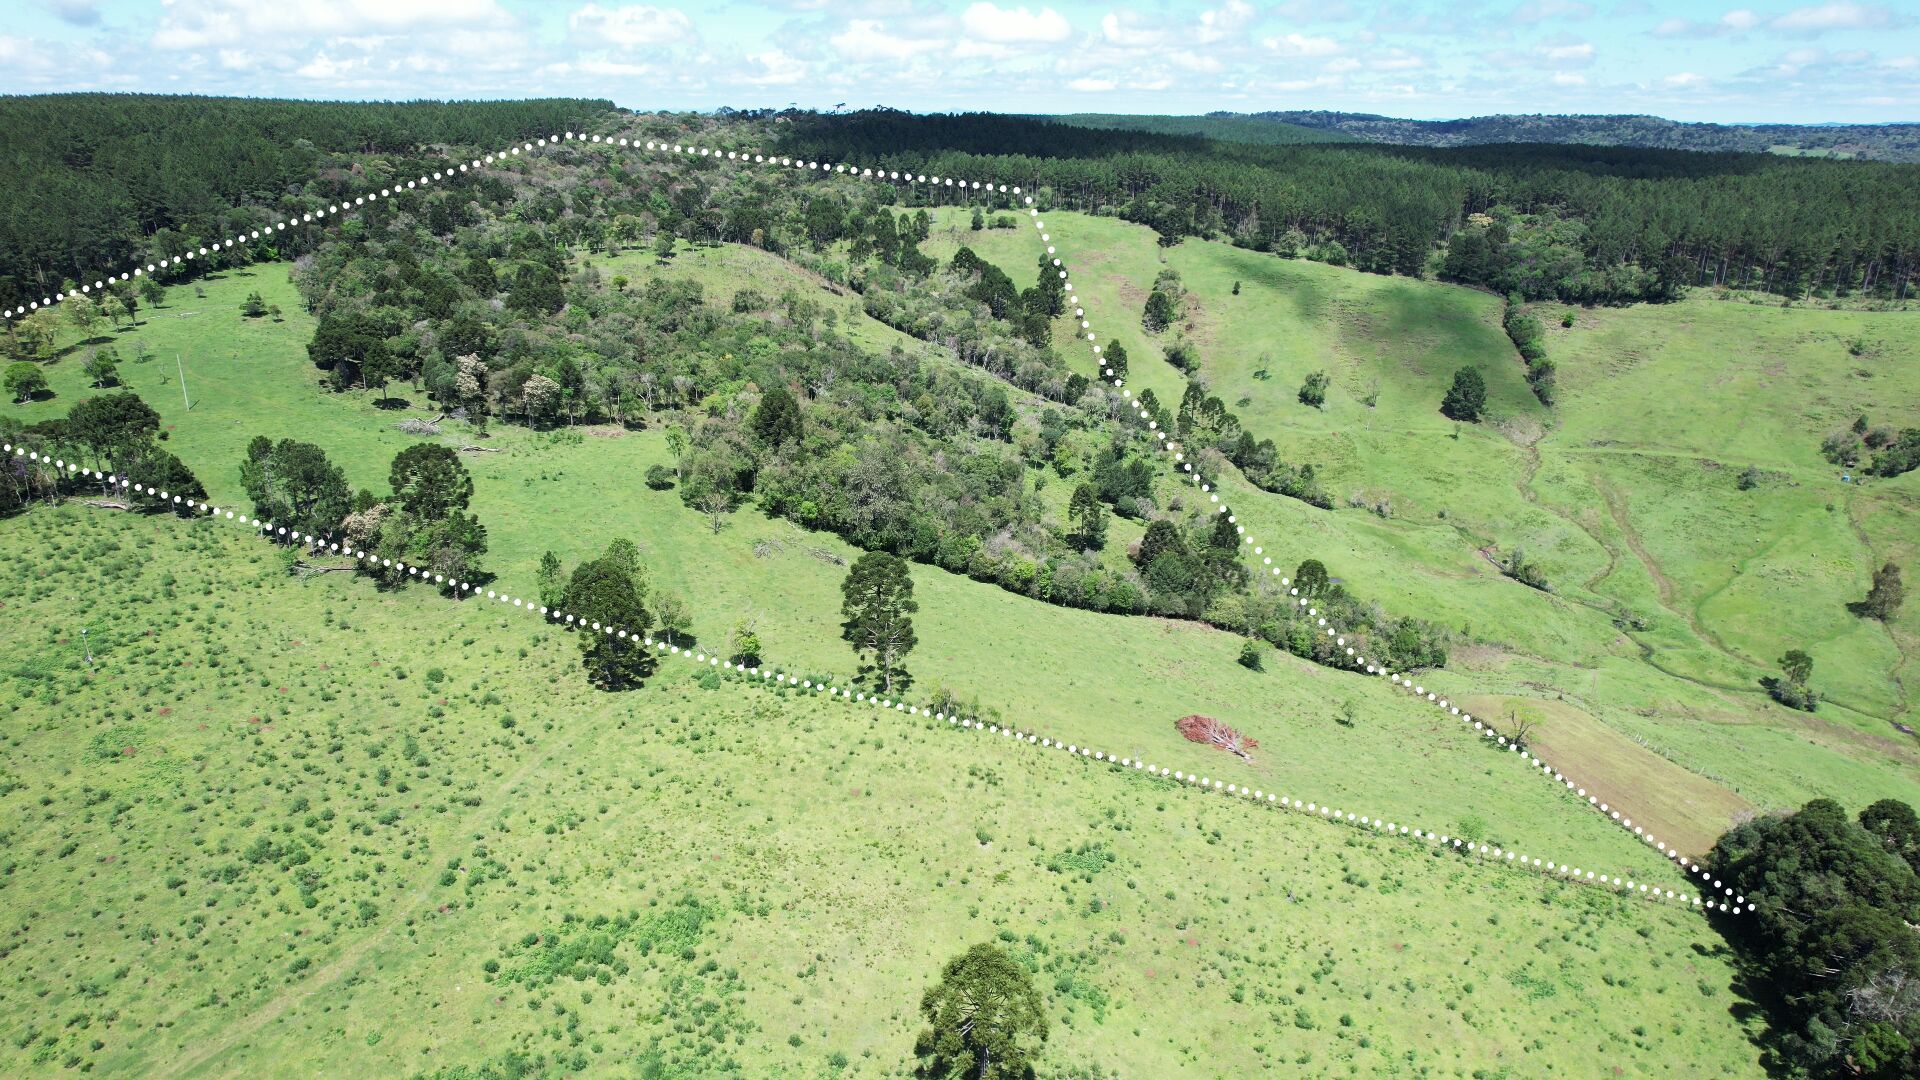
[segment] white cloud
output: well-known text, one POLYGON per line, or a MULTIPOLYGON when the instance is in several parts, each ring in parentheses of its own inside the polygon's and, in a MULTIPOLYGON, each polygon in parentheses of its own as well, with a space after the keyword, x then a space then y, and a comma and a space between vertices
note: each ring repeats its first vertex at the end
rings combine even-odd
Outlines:
POLYGON ((1735 9, 1710 22, 1675 17, 1664 20, 1655 29, 1656 36, 1673 37, 1709 37, 1725 35, 1740 35, 1760 29, 1791 35, 1816 35, 1829 31, 1877 29, 1900 25, 1904 22, 1888 8, 1844 2, 1836 2, 1798 8, 1770 18, 1748 9, 1735 9))
POLYGON ((1293 58, 1309 58, 1331 56, 1340 52, 1340 44, 1331 37, 1305 35, 1297 33, 1290 33, 1283 36, 1274 36, 1263 39, 1263 45, 1282 56, 1293 58))
POLYGON ((320 80, 331 80, 340 78, 348 73, 353 67, 358 66, 356 62, 336 62, 324 53, 318 53, 307 63, 296 69, 295 75, 305 78, 320 80))
POLYGON ((1165 33, 1133 11, 1108 12, 1101 20, 1102 35, 1107 42, 1117 46, 1138 48, 1155 46, 1165 42, 1165 33))
POLYGON ((941 46, 942 42, 936 39, 905 37, 888 32, 879 20, 856 19, 851 21, 845 31, 830 38, 829 42, 838 53, 847 59, 868 61, 877 60, 898 62, 941 46))
POLYGON ((1333 22, 1350 20, 1357 17, 1357 12, 1341 0, 1289 0, 1273 7, 1273 15, 1294 23, 1333 22))
POLYGON ((1586 76, 1578 73, 1560 72, 1551 76, 1551 81, 1556 85, 1570 87, 1579 87, 1586 86, 1588 81, 1586 76))
POLYGON ((1252 21, 1255 15, 1254 8, 1241 0, 1229 0, 1223 8, 1204 11, 1199 15, 1197 37, 1200 44, 1210 44, 1236 35, 1252 21))
POLYGON ((1663 84, 1672 88, 1690 88, 1706 84, 1709 80, 1703 75, 1692 72, 1680 72, 1666 77, 1662 80, 1663 84))
POLYGON ((505 28, 516 22, 495 0, 274 0, 263 4, 254 0, 163 0, 163 9, 152 42, 159 49, 191 49, 274 40, 328 38, 361 33, 417 33, 458 28, 505 28))
POLYGON ((1024 7, 1002 9, 989 2, 979 2, 968 7, 962 16, 962 25, 969 36, 984 41, 1010 44, 1059 42, 1071 36, 1071 28, 1066 19, 1050 7, 1035 13, 1024 7))
POLYGON ((1895 21, 1891 12, 1884 8, 1843 2, 1836 2, 1794 9, 1770 21, 1769 27, 1780 30, 1820 32, 1830 30, 1885 28, 1895 21))
POLYGON ((1529 0, 1516 8, 1509 21, 1528 24, 1552 20, 1583 20, 1592 16, 1593 10, 1590 5, 1574 0, 1529 0))
POLYGON ((1583 66, 1591 63, 1596 55, 1595 47, 1590 43, 1582 43, 1545 47, 1540 48, 1541 57, 1551 66, 1583 66))
POLYGON ((1073 80, 1068 83, 1069 89, 1084 92, 1104 92, 1114 90, 1117 84, 1111 80, 1091 77, 1084 77, 1073 80))
POLYGON ((75 26, 92 26, 102 21, 97 0, 52 0, 49 6, 59 20, 75 26))
POLYGON ((568 15, 568 28, 577 42, 627 49, 670 44, 691 38, 694 34, 693 23, 683 11, 641 5, 606 8, 590 3, 568 15))
POLYGON ((746 59, 758 67, 759 71, 745 76, 745 81, 754 85, 788 85, 802 81, 807 75, 807 65, 781 50, 775 49, 764 52, 749 54, 746 59))
POLYGON ((538 70, 542 76, 564 77, 578 75, 606 78, 610 77, 629 78, 659 75, 659 70, 655 65, 591 58, 583 58, 546 65, 538 70))

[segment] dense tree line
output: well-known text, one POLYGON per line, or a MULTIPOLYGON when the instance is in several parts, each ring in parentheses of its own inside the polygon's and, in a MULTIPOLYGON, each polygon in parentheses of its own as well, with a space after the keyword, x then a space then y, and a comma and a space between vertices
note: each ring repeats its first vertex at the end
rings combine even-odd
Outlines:
MULTIPOLYGON (((884 205, 875 187, 844 179, 800 189, 782 178, 628 159, 587 160, 561 152, 478 172, 462 185, 371 208, 299 263, 295 279, 319 319, 309 356, 338 390, 412 381, 457 416, 482 425, 491 417, 543 427, 595 422, 668 423, 678 462, 648 475, 719 527, 745 503, 871 549, 941 566, 1048 602, 1120 613, 1156 612, 1212 621, 1337 662, 1331 651, 1290 629, 1302 614, 1267 583, 1210 572, 1161 573, 1100 558, 1102 512, 1171 524, 1195 552, 1206 548, 1210 519, 1160 486, 1151 446, 1136 425, 1118 422, 1131 408, 1113 388, 1071 371, 1047 341, 1052 317, 1065 309, 1058 278, 1035 269, 1030 287, 966 251, 940 266, 919 249, 930 219, 884 205), (937 352, 863 350, 841 333, 843 311, 814 293, 767 295, 749 286, 711 299, 698 284, 666 273, 631 282, 569 256, 647 247, 660 252, 730 240, 775 253, 856 294, 860 310, 953 351, 959 365, 937 352), (1039 492, 1049 478, 1093 489, 1066 521, 1051 520, 1039 492)), ((1246 437, 1218 403, 1201 396, 1188 411, 1184 430, 1213 474, 1231 459, 1258 481, 1315 498, 1311 472, 1274 462, 1272 444, 1246 437)), ((1444 633, 1357 604, 1354 638, 1390 641, 1379 651, 1405 667, 1444 656, 1444 633)))
POLYGON ((29 425, 0 418, 0 433, 16 446, 40 455, 42 461, 11 453, 0 462, 0 513, 21 510, 37 500, 54 501, 66 495, 96 493, 101 500, 135 509, 189 516, 195 512, 188 503, 206 500, 205 487, 178 457, 160 445, 166 436, 157 413, 134 393, 122 391, 81 400, 66 416, 29 425), (57 460, 83 464, 104 475, 84 478, 54 465, 57 460))
MULTIPOLYGON (((1251 141, 1297 142, 1344 136, 1394 144, 1441 147, 1505 143, 1565 143, 1678 150, 1765 153, 1778 145, 1803 150, 1829 150, 1887 161, 1920 162, 1920 124, 1723 124, 1678 122, 1648 115, 1494 115, 1448 120, 1412 120, 1367 114, 1315 111, 1280 111, 1245 115, 1210 113, 1211 129, 1202 133, 1251 141), (1262 124, 1282 130, 1263 139, 1262 124)), ((1178 120, 1183 118, 1136 118, 1143 120, 1178 120)), ((1148 126, 1143 130, 1171 130, 1166 127, 1148 126)))
POLYGON ((390 495, 381 497, 366 489, 351 493, 341 469, 315 444, 256 436, 250 443, 239 467, 242 486, 253 506, 253 515, 272 524, 274 538, 294 546, 303 543, 297 536, 316 536, 316 546, 338 544, 347 549, 369 552, 374 558, 360 561, 356 569, 388 586, 399 586, 418 576, 400 568, 404 565, 445 579, 438 584, 450 595, 462 595, 453 585, 485 576, 477 561, 487 551, 486 528, 466 510, 474 489, 471 476, 452 448, 423 442, 398 452, 389 470, 390 495))
POLYGON ((1734 827, 1717 842, 1706 863, 1714 876, 1755 909, 1721 921, 1771 1022, 1767 1049, 1781 1076, 1862 1077, 1883 1080, 1920 1075, 1920 936, 1913 928, 1920 920, 1920 823, 1909 805, 1890 798, 1870 805, 1855 822, 1838 803, 1820 798, 1793 814, 1765 816, 1734 827))
POLYGON ((1800 295, 1816 290, 1897 298, 1911 295, 1920 258, 1920 168, 1904 165, 1586 146, 1502 145, 1443 150, 1367 145, 1255 146, 1160 134, 1090 130, 1003 115, 919 116, 884 111, 805 119, 791 126, 786 147, 813 156, 1040 188, 1042 205, 1118 214, 1149 225, 1169 239, 1215 235, 1252 248, 1316 257, 1382 273, 1419 274, 1438 256, 1449 277, 1530 298, 1600 303, 1669 298, 1688 285, 1723 284, 1800 295), (1474 214, 1485 214, 1493 225, 1469 225, 1474 214))
MULTIPOLYGON (((0 206, 0 308, 62 291, 67 281, 186 251, 266 221, 266 210, 291 217, 393 177, 402 166, 448 147, 493 149, 519 137, 564 131, 613 112, 610 102, 563 99, 487 102, 338 103, 127 94, 75 94, 0 98, 0 125, 6 151, 0 154, 0 184, 10 195, 0 206)), ((298 254, 313 242, 312 230, 278 234, 249 252, 221 252, 229 260, 298 254)))

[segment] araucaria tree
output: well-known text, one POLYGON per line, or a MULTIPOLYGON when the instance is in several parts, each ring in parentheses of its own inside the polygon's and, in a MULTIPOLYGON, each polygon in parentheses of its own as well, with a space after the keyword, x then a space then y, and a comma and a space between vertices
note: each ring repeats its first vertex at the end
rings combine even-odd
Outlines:
POLYGON ((650 671, 653 659, 645 641, 651 619, 645 607, 643 589, 618 555, 614 552, 576 567, 567 584, 562 603, 565 613, 574 617, 574 626, 584 666, 595 685, 612 690, 638 685, 650 671))
POLYGON ((253 504, 255 516, 292 531, 321 536, 331 536, 352 509, 352 495, 341 469, 330 462, 320 446, 283 438, 277 445, 263 436, 255 436, 239 469, 242 485, 253 504))
POLYGON ((791 393, 783 386, 775 385, 763 395, 751 418, 752 431, 762 444, 772 447, 798 442, 803 432, 803 424, 799 405, 791 393))
POLYGON ((1097 489, 1091 484, 1080 484, 1072 495, 1069 511, 1074 536, 1084 548, 1097 550, 1104 546, 1107 528, 1107 509, 1100 500, 1097 489))
POLYGON ((939 983, 924 993, 920 1009, 929 1025, 916 1040, 917 1077, 960 1080, 1026 1080, 1034 1075, 1034 1061, 1049 1031, 1042 1003, 1029 972, 992 944, 978 944, 945 965, 939 983))
POLYGON ((1457 370, 1452 383, 1441 404, 1441 412, 1451 419, 1467 422, 1477 422, 1485 405, 1486 392, 1483 378, 1477 368, 1464 367, 1457 370))
POLYGON ((843 635, 863 660, 860 674, 872 676, 882 693, 889 693, 911 681, 903 667, 904 657, 916 643, 910 615, 918 609, 907 561, 883 552, 868 552, 855 561, 843 583, 843 635))

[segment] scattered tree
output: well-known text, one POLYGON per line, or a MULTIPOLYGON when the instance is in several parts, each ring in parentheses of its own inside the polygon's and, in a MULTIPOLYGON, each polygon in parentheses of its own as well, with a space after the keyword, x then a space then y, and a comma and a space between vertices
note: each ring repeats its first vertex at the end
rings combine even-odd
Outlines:
POLYGON ((1328 375, 1323 371, 1315 371, 1307 376, 1298 392, 1298 399, 1301 403, 1318 409, 1323 406, 1326 398, 1326 391, 1330 381, 1328 375))
POLYGON ((762 646, 753 622, 750 620, 736 625, 731 636, 731 660, 738 666, 749 668, 756 668, 760 667, 762 646))
POLYGON ((1263 669, 1264 650, 1262 646, 1252 638, 1244 640, 1237 659, 1238 663, 1250 670, 1259 671, 1263 669))
POLYGON ((1451 385, 1441 404, 1441 412, 1451 419, 1467 422, 1477 422, 1485 405, 1486 390, 1483 378, 1476 367, 1463 367, 1456 371, 1451 385))
POLYGON ((1761 681, 1775 700, 1792 708, 1810 712, 1816 711, 1818 695, 1810 689, 1809 682, 1814 663, 1812 657, 1803 650, 1795 649, 1787 652, 1781 659, 1782 677, 1766 677, 1761 681))
POLYGON ((103 347, 92 352, 83 366, 83 370, 91 380, 91 385, 97 388, 111 387, 118 384, 119 380, 117 369, 118 357, 116 351, 110 347, 103 347))
POLYGON ((390 468, 390 483, 396 499, 404 512, 424 520, 439 519, 454 511, 466 509, 473 492, 472 477, 453 449, 438 444, 418 443, 397 454, 390 468))
POLYGON ((642 592, 627 569, 616 560, 603 558, 580 564, 569 579, 561 601, 567 615, 572 615, 584 666, 595 684, 611 691, 639 684, 651 670, 653 657, 645 642, 651 619, 644 605, 642 592))
POLYGON ((1897 614, 1904 601, 1904 588, 1900 566, 1890 561, 1883 564, 1872 576, 1872 584, 1866 598, 1855 606, 1860 614, 1889 623, 1897 614))
POLYGON ((663 589, 658 592, 655 599, 662 629, 670 646, 676 644, 681 640, 690 640, 691 615, 684 598, 677 592, 663 589))
POLYGON ((923 995, 920 1008, 929 1026, 916 1038, 917 1076, 930 1080, 1031 1080, 1040 1045, 1047 1039, 1048 1025, 1041 1000, 1029 972, 992 944, 978 944, 944 966, 940 981, 923 995))
POLYGON ((268 311, 267 305, 264 299, 258 291, 248 293, 241 306, 241 313, 248 318, 258 318, 267 315, 268 311))
POLYGON ((1505 724, 1502 733, 1509 742, 1525 749, 1529 744, 1531 735, 1539 728, 1542 718, 1538 710, 1532 706, 1508 703, 1505 708, 1505 724))
POLYGON ((4 385, 16 404, 29 402, 49 388, 47 382, 38 364, 28 361, 18 361, 7 366, 4 377, 4 385))
POLYGON ((861 674, 873 676, 883 693, 892 694, 897 683, 904 686, 908 680, 903 664, 904 656, 917 644, 910 615, 918 609, 907 561, 883 552, 867 552, 854 562, 843 582, 843 635, 863 660, 861 674))
POLYGON ((1317 597, 1328 591, 1331 586, 1331 581, 1327 570, 1322 562, 1316 559, 1306 559, 1296 569, 1293 576, 1293 586, 1299 590, 1300 596, 1310 598, 1317 597))
POLYGON ((546 550, 541 557, 536 575, 536 585, 540 604, 550 610, 562 609, 566 586, 560 559, 552 550, 546 550))
POLYGON ((1069 513, 1074 534, 1082 548, 1094 550, 1104 547, 1107 529, 1107 507, 1100 501, 1098 489, 1092 484, 1080 484, 1075 490, 1070 500, 1069 513))

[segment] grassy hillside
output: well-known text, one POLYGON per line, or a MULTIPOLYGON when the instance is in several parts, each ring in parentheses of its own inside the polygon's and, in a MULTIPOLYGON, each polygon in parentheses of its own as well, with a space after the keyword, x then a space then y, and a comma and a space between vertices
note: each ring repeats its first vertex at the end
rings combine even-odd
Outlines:
MULTIPOLYGON (((1042 604, 961 576, 918 566, 918 646, 909 665, 922 693, 944 686, 1024 724, 1178 768, 1196 768, 1446 832, 1480 832, 1491 842, 1537 848, 1541 854, 1633 876, 1681 880, 1657 853, 1478 739, 1457 720, 1414 709, 1382 681, 1323 669, 1274 653, 1265 673, 1236 665, 1240 638, 1189 623, 1099 614, 1042 604), (1220 762, 1221 754, 1182 741, 1172 722, 1194 711, 1223 716, 1262 741, 1253 765, 1220 762), (1338 722, 1348 702, 1360 719, 1351 728, 1338 722)), ((532 432, 501 426, 486 444, 502 452, 465 455, 475 478, 474 510, 489 529, 488 565, 513 594, 530 594, 541 553, 552 549, 569 565, 598 553, 616 536, 635 540, 656 581, 688 597, 699 640, 720 643, 738 622, 753 619, 770 658, 821 672, 849 672, 853 655, 839 637, 840 584, 856 551, 838 539, 742 509, 717 534, 672 491, 653 491, 638 481, 648 465, 671 460, 663 429, 532 432)), ((180 296, 138 329, 123 332, 122 353, 145 340, 160 359, 125 367, 130 383, 170 424, 169 443, 222 501, 242 499, 237 468, 247 440, 257 433, 298 437, 322 445, 354 484, 383 489, 388 462, 417 438, 395 430, 396 422, 422 411, 375 407, 369 393, 337 395, 321 389, 302 347, 310 330, 281 266, 207 282, 205 300, 180 296), (241 318, 239 301, 255 288, 287 310, 286 323, 241 318), (183 411, 169 359, 183 356, 195 408, 183 411)), ((57 397, 17 409, 23 415, 56 415, 89 392, 71 357, 49 370, 57 397)), ((664 273, 698 275, 714 272, 707 260, 753 259, 762 284, 778 280, 769 257, 717 248, 677 256, 664 273)), ((448 423, 443 438, 455 447, 473 442, 463 425, 448 423)), ((628 276, 641 274, 653 256, 622 256, 628 276)), ((856 331, 880 337, 892 332, 868 321, 856 331)))
POLYGON ((6 704, 0 821, 8 856, 0 1072, 165 1076, 286 1075, 322 1057, 340 1075, 574 1075, 904 1076, 921 994, 944 960, 970 943, 995 939, 1037 972, 1052 1027, 1043 1075, 1568 1076, 1761 1075, 1717 939, 1697 914, 1567 885, 926 722, 720 680, 707 687, 673 662, 642 691, 610 696, 583 688, 571 640, 522 616, 332 574, 296 583, 267 546, 230 525, 135 517, 68 505, 0 521, 12 559, 0 561, 0 665, 19 692, 6 704))
MULTIPOLYGON (((1183 376, 1157 357, 1182 335, 1199 347, 1200 375, 1258 437, 1273 437, 1286 460, 1315 462, 1336 498, 1359 505, 1327 513, 1229 481, 1237 514, 1286 564, 1317 556, 1359 593, 1502 646, 1458 649, 1451 669, 1428 679, 1457 696, 1484 691, 1573 707, 1594 720, 1581 739, 1612 733, 1612 751, 1556 762, 1651 821, 1662 812, 1635 796, 1649 749, 1692 773, 1704 807, 1795 805, 1814 795, 1874 791, 1911 798, 1920 782, 1920 753, 1893 725, 1914 720, 1908 674, 1920 613, 1910 608, 1892 628, 1855 618, 1844 605, 1864 595, 1871 568, 1890 558, 1912 563, 1917 478, 1845 486, 1817 453, 1822 437, 1864 409, 1877 425, 1920 425, 1920 368, 1920 325, 1899 314, 1818 311, 1720 302, 1703 293, 1681 304, 1577 312, 1573 328, 1560 327, 1561 305, 1538 306, 1562 380, 1562 403, 1550 413, 1530 396, 1519 359, 1500 329, 1500 299, 1450 285, 1375 276, 1193 240, 1162 250, 1145 227, 1064 212, 1047 216, 1102 340, 1117 336, 1132 356, 1132 384, 1177 402, 1183 376), (1832 700, 1814 718, 1772 705, 1756 681, 1795 646, 1816 656, 1816 686, 1832 700), (1138 316, 1155 274, 1173 267, 1190 292, 1183 323, 1157 337, 1142 331, 1138 316), (1489 419, 1480 425, 1454 425, 1436 410, 1455 368, 1474 365, 1488 381, 1489 419), (1491 560, 1518 546, 1546 568, 1553 595, 1501 577, 1491 560), (1316 369, 1333 382, 1324 410, 1298 404, 1297 388, 1316 369), (1768 478, 1743 492, 1737 476, 1751 464, 1768 478)), ((1005 267, 1032 261, 1015 240, 946 216, 929 246, 947 252, 964 242, 1005 267)))

